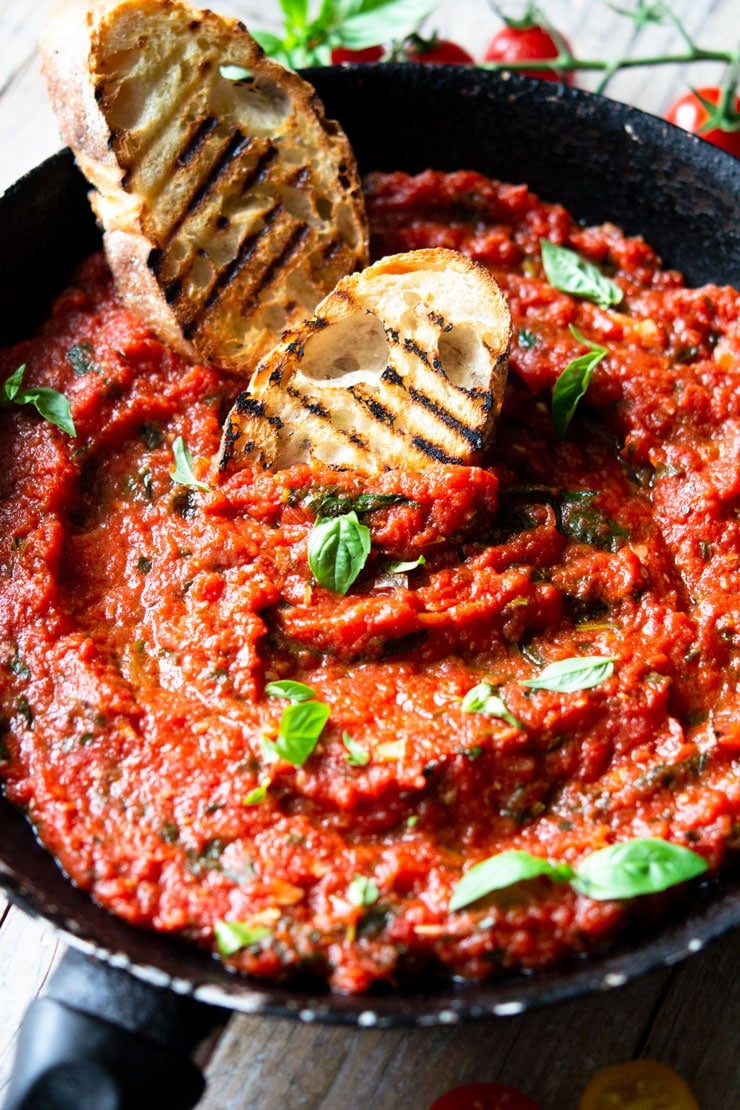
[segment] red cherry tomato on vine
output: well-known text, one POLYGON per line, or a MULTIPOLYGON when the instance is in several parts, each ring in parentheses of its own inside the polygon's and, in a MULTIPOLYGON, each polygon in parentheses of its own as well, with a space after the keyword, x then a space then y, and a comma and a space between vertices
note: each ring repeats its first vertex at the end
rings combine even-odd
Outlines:
MULTIPOLYGON (((521 62, 531 60, 539 60, 558 57, 559 52, 558 47, 551 33, 537 23, 521 27, 505 26, 491 39, 484 56, 484 61, 521 62)), ((573 84, 573 74, 566 72, 559 77, 557 73, 550 69, 534 68, 516 71, 527 75, 550 81, 561 80, 568 84, 573 84)))
POLYGON ((428 1110, 542 1110, 541 1106, 522 1092, 506 1084, 480 1082, 468 1084, 451 1089, 439 1098, 430 1106, 428 1110))
MULTIPOLYGON (((715 106, 719 104, 721 94, 719 88, 714 86, 700 88, 695 91, 689 90, 681 96, 670 106, 665 116, 667 120, 704 139, 740 159, 740 130, 728 131, 718 127, 712 127, 706 131, 702 129, 709 120, 709 112, 695 93, 715 106)), ((740 94, 736 94, 734 108, 736 112, 740 112, 740 94)))
POLYGON ((342 47, 337 47, 331 50, 331 60, 333 64, 339 64, 343 62, 364 63, 377 62, 383 58, 385 51, 383 46, 377 45, 355 50, 342 47))
POLYGON ((431 64, 473 64, 474 60, 467 50, 451 40, 436 37, 426 40, 416 35, 412 35, 403 43, 403 52, 407 61, 431 64))

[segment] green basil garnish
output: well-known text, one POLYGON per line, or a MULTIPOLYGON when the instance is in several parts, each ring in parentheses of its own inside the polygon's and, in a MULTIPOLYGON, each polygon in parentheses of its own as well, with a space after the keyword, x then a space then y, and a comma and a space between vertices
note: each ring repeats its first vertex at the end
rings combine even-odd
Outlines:
POLYGON ((86 341, 82 342, 73 344, 67 351, 67 360, 77 376, 83 376, 92 372, 98 374, 102 373, 101 369, 93 362, 93 349, 91 344, 86 341))
POLYGON ((26 367, 23 363, 5 381, 0 389, 0 407, 11 404, 20 405, 32 404, 40 416, 59 428, 71 437, 77 437, 68 399, 62 393, 47 387, 38 387, 22 388, 22 382, 26 367))
POLYGON ((646 894, 659 892, 704 873, 709 868, 704 858, 692 850, 659 838, 643 838, 611 845, 586 857, 576 869, 573 885, 576 890, 595 900, 624 899, 646 894))
POLYGON ((292 680, 278 680, 268 683, 265 687, 265 693, 270 696, 284 698, 294 702, 298 702, 316 698, 316 694, 314 690, 306 684, 292 680))
POLYGON ((357 906, 368 906, 374 904, 378 899, 380 895, 379 889, 374 881, 364 876, 357 875, 351 882, 348 889, 348 896, 350 901, 357 906))
POLYGON ((491 685, 486 681, 482 681, 468 691, 462 701, 462 711, 468 713, 479 713, 483 715, 504 719, 509 725, 520 730, 525 726, 509 711, 500 695, 496 694, 491 685))
POLYGON ((550 242, 546 239, 541 239, 542 262, 548 282, 556 289, 594 302, 604 309, 618 304, 623 300, 623 292, 617 284, 606 276, 592 263, 574 251, 550 242))
POLYGON ((227 957, 232 955, 243 948, 253 946, 270 934, 270 930, 265 926, 251 926, 243 922, 220 920, 215 923, 214 932, 218 951, 223 956, 227 957))
POLYGON ((513 849, 490 857, 473 866, 456 885, 449 903, 449 911, 456 911, 476 901, 493 891, 506 888, 516 883, 544 875, 556 881, 564 881, 572 877, 574 871, 566 865, 550 863, 547 859, 533 855, 527 851, 513 849))
POLYGON ((703 857, 691 850, 659 838, 639 838, 609 846, 585 857, 575 868, 563 863, 554 863, 523 850, 504 851, 474 865, 454 887, 448 907, 451 912, 463 908, 493 892, 539 876, 545 876, 556 882, 569 881, 575 890, 595 900, 626 899, 662 891, 704 873, 709 868, 703 857))
POLYGON ((326 518, 342 516, 354 510, 359 516, 397 504, 416 504, 403 494, 370 493, 366 492, 354 495, 339 491, 334 487, 316 487, 297 495, 292 499, 297 501, 306 509, 314 513, 317 518, 326 518))
POLYGON ((524 680, 522 684, 532 689, 541 689, 564 693, 576 692, 598 686, 613 674, 615 658, 611 657, 591 656, 582 656, 559 660, 549 665, 535 678, 524 680))
POLYGON ((580 401, 586 393, 593 373, 597 366, 608 353, 608 349, 592 342, 581 334, 573 325, 569 325, 571 332, 579 342, 590 348, 589 352, 572 360, 559 375, 553 387, 551 409, 554 426, 559 439, 563 440, 580 401))
POLYGON ((363 766, 367 765, 370 759, 370 754, 345 731, 342 732, 342 741, 347 753, 344 760, 351 766, 363 766))
POLYGON ((291 702, 283 712, 278 728, 278 734, 274 742, 267 742, 281 758, 295 766, 302 766, 313 752, 330 715, 329 705, 316 701, 291 702))
POLYGON ((314 65, 328 65, 331 60, 331 49, 336 46, 358 49, 384 42, 402 42, 437 6, 440 0, 350 0, 324 0, 319 4, 308 5, 307 0, 281 0, 284 21, 282 37, 270 31, 250 28, 251 34, 271 57, 292 68, 314 65))
POLYGON ((248 793, 243 800, 243 804, 249 807, 260 804, 266 799, 269 786, 269 781, 265 781, 248 793))
POLYGON ((309 566, 317 582, 326 588, 340 594, 345 594, 363 569, 371 548, 370 531, 365 525, 361 524, 354 510, 342 516, 317 520, 309 536, 308 545, 308 558, 309 566))
POLYGON ((208 485, 198 480, 193 472, 193 460, 189 450, 182 437, 178 435, 173 443, 172 448, 175 464, 170 473, 171 480, 177 484, 208 492, 208 485))

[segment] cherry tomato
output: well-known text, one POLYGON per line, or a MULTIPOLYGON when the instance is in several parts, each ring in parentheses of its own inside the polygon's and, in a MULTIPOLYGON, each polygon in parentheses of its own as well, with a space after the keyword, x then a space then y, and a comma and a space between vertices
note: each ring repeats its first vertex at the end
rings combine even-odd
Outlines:
POLYGON ((699 1104, 681 1076, 667 1065, 652 1060, 634 1060, 604 1069, 591 1079, 578 1104, 578 1110, 700 1110, 699 1104))
MULTIPOLYGON (((706 131, 702 129, 709 119, 709 112, 697 97, 696 92, 703 98, 714 105, 718 105, 721 93, 718 87, 702 87, 695 91, 689 90, 672 103, 665 116, 667 120, 695 134, 740 159, 740 130, 728 131, 714 126, 706 131)), ((735 112, 740 111, 740 94, 735 95, 735 112)))
POLYGON ((331 52, 331 60, 333 64, 339 64, 343 62, 366 63, 381 61, 385 53, 384 46, 378 45, 355 50, 342 47, 333 48, 331 52))
MULTIPOLYGON (((491 39, 484 56, 484 61, 520 62, 530 60, 539 60, 558 57, 559 52, 558 47, 551 33, 536 22, 522 26, 505 26, 491 39)), ((560 77, 551 69, 534 68, 516 71, 527 75, 550 81, 561 80, 568 84, 573 84, 573 74, 566 72, 560 77)))
POLYGON ((403 45, 403 52, 407 61, 431 64, 474 64, 474 59, 465 49, 453 41, 435 36, 427 40, 415 34, 406 39, 403 45))
POLYGON ((479 1082, 456 1087, 445 1093, 430 1106, 428 1110, 542 1110, 539 1104, 518 1090, 506 1084, 479 1082))

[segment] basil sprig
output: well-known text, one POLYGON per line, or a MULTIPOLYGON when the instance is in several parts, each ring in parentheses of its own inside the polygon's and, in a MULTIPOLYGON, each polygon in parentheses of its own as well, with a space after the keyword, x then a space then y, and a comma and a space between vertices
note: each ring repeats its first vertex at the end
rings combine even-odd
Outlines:
POLYGON ((470 713, 478 713, 483 715, 502 719, 511 726, 520 730, 525 726, 509 711, 502 697, 494 691, 492 686, 486 681, 482 681, 467 692, 463 698, 461 707, 463 712, 470 713))
POLYGON ((265 691, 272 696, 287 698, 290 703, 284 710, 279 723, 277 736, 274 741, 263 740, 268 753, 273 753, 295 766, 302 766, 313 752, 320 738, 331 712, 329 706, 315 699, 315 692, 305 684, 288 680, 269 683, 265 691))
POLYGON ((265 692, 268 696, 285 698, 293 702, 299 702, 316 698, 316 693, 311 687, 303 683, 293 680, 276 680, 268 683, 265 687, 265 692))
POLYGON ((342 595, 346 593, 365 565, 371 548, 370 530, 360 522, 355 510, 341 516, 318 519, 309 535, 308 544, 308 563, 316 581, 324 587, 342 595))
POLYGON ((37 387, 21 388, 26 367, 24 363, 16 369, 4 382, 0 390, 0 406, 31 404, 41 416, 73 438, 77 436, 68 399, 61 393, 49 387, 37 387))
POLYGON ((570 330, 579 343, 589 348, 588 352, 574 359, 566 366, 557 379, 553 387, 552 394, 551 411, 556 433, 559 439, 564 439, 571 421, 581 400, 587 392, 591 378, 597 366, 609 352, 607 348, 593 342, 584 336, 571 323, 570 330))
POLYGON ((536 856, 526 851, 516 849, 503 852, 478 863, 471 868, 456 885, 449 903, 449 910, 454 911, 473 903, 493 891, 506 888, 518 882, 544 875, 555 881, 563 881, 571 877, 572 871, 567 865, 550 863, 546 858, 536 856))
POLYGON ((338 46, 357 49, 389 41, 400 41, 416 29, 419 23, 438 6, 439 0, 321 0, 318 8, 307 0, 279 0, 284 16, 283 37, 262 30, 250 31, 266 52, 288 66, 325 65, 331 61, 331 49, 338 46))
POLYGON ((643 838, 611 845, 587 856, 578 866, 572 884, 576 890, 596 900, 622 899, 662 891, 705 872, 708 866, 702 856, 687 848, 659 838, 643 838))
POLYGON ((588 855, 574 869, 564 863, 554 863, 523 850, 513 850, 502 852, 476 864, 466 873, 453 889, 448 908, 452 912, 464 908, 493 892, 536 877, 544 876, 555 882, 569 881, 575 890, 597 901, 626 899, 659 892, 696 877, 707 870, 708 865, 702 856, 687 848, 659 838, 638 838, 609 846, 588 855))
POLYGON ((349 885, 348 892, 349 899, 354 905, 362 907, 372 905, 378 900, 380 893, 378 886, 373 880, 365 876, 360 875, 356 875, 349 885))
POLYGON ((284 710, 278 728, 278 734, 274 743, 275 750, 280 757, 295 766, 302 766, 315 748, 330 714, 330 708, 326 704, 316 701, 293 702, 284 710))
POLYGON ((342 736, 342 742, 347 754, 345 756, 345 762, 351 766, 361 767, 367 765, 370 760, 370 753, 356 741, 351 736, 348 732, 343 731, 342 736))
POLYGON ((208 492, 208 485, 198 480, 194 473, 192 456, 182 436, 178 436, 173 442, 172 449, 175 463, 170 472, 171 480, 177 484, 208 492))
POLYGON ((539 675, 531 679, 524 680, 522 684, 532 689, 541 689, 564 693, 576 692, 595 687, 610 677, 614 669, 615 657, 589 656, 580 656, 560 660, 548 665, 539 675))
POLYGON ((252 925, 242 922, 236 921, 218 920, 214 926, 214 934, 218 951, 222 956, 227 957, 246 947, 251 947, 270 935, 270 931, 266 926, 252 925))
POLYGON ((623 300, 623 292, 617 284, 606 276, 592 263, 574 251, 551 242, 544 238, 540 240, 543 265, 548 282, 556 289, 594 302, 604 309, 618 304, 623 300))

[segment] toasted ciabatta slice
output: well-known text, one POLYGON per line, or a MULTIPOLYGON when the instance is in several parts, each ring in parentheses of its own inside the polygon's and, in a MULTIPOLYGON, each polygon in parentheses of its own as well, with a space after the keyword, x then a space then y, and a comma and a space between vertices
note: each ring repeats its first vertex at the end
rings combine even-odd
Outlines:
POLYGON ((511 327, 508 304, 487 269, 454 250, 424 249, 384 258, 362 272, 343 279, 319 305, 315 317, 286 332, 277 348, 260 363, 247 388, 238 398, 225 424, 220 461, 222 472, 248 465, 278 470, 295 463, 313 461, 370 472, 392 467, 422 468, 432 460, 469 465, 479 460, 500 411, 506 380, 511 327))
POLYGON ((64 141, 71 147, 84 174, 95 187, 91 200, 104 230, 105 248, 122 300, 168 345, 184 354, 249 374, 285 327, 304 319, 341 277, 367 262, 367 228, 363 197, 351 147, 337 124, 327 119, 311 85, 268 58, 240 22, 172 0, 57 0, 49 15, 41 42, 42 67, 64 141))

